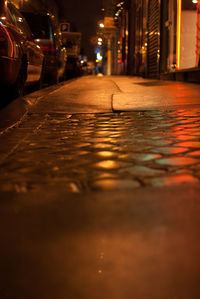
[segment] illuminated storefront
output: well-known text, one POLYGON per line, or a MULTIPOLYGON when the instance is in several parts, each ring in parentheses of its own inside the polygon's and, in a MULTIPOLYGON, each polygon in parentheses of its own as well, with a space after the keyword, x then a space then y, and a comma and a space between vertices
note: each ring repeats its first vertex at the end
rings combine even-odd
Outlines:
POLYGON ((169 40, 168 51, 168 55, 167 59, 168 61, 167 65, 168 71, 183 70, 199 67, 199 62, 200 44, 199 40, 200 36, 200 26, 199 22, 200 6, 200 0, 169 0, 169 18, 167 24, 165 24, 167 27, 169 35, 168 42, 169 40))
POLYGON ((118 62, 125 67, 122 72, 132 75, 137 75, 145 77, 195 82, 200 82, 200 0, 131 0, 127 1, 128 5, 120 7, 122 2, 118 0, 117 5, 120 10, 120 14, 116 10, 115 17, 117 20, 120 31, 118 42, 118 62), (124 34, 125 31, 129 34, 124 34))

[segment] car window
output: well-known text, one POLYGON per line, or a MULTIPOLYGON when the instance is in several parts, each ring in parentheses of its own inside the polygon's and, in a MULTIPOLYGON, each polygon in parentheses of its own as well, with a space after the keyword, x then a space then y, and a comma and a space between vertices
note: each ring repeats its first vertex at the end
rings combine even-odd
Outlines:
POLYGON ((34 38, 39 39, 50 39, 52 38, 52 34, 50 21, 48 16, 46 15, 30 13, 26 12, 22 12, 23 15, 29 25, 32 32, 34 36, 34 38))
POLYGON ((54 16, 51 18, 52 26, 54 31, 54 35, 56 35, 58 39, 59 37, 59 27, 54 16))
POLYGON ((33 35, 32 34, 28 25, 25 19, 22 15, 15 7, 15 6, 9 3, 8 5, 12 18, 14 22, 22 32, 28 36, 29 38, 33 35))

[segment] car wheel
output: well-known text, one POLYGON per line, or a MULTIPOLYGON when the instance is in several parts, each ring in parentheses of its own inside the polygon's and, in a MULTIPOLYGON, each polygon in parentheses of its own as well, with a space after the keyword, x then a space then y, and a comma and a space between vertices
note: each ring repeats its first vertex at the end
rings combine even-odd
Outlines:
POLYGON ((24 94, 25 85, 27 74, 27 67, 25 63, 26 62, 22 62, 22 64, 19 72, 18 77, 16 81, 12 87, 12 91, 11 91, 13 96, 16 97, 22 97, 24 94))
POLYGON ((44 81, 44 61, 43 63, 41 73, 39 81, 36 83, 36 89, 42 89, 44 81))
POLYGON ((58 84, 59 83, 59 79, 58 70, 57 68, 52 75, 50 80, 50 84, 58 84))

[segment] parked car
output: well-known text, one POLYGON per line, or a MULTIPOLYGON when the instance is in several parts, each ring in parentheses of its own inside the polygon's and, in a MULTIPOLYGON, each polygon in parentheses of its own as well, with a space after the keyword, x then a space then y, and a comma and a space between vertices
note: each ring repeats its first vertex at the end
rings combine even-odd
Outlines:
POLYGON ((93 61, 81 61, 81 65, 82 75, 95 75, 95 65, 93 61))
POLYGON ((44 71, 44 80, 51 84, 55 84, 63 78, 66 62, 67 56, 65 47, 62 46, 61 35, 59 30, 59 26, 56 21, 56 18, 52 15, 48 13, 38 13, 21 11, 23 15, 28 23, 34 36, 35 40, 42 50, 45 56, 44 71))
POLYGON ((81 74, 81 68, 80 64, 79 57, 74 55, 68 55, 67 58, 66 66, 65 71, 65 75, 66 79, 75 78, 80 76, 81 74))
POLYGON ((4 88, 7 91, 12 91, 13 96, 19 96, 23 94, 24 88, 26 84, 34 83, 41 84, 43 71, 43 64, 44 56, 42 51, 38 45, 34 41, 33 36, 29 27, 26 21, 14 5, 6 1, 0 0, 1 3, 0 8, 0 86, 4 88))

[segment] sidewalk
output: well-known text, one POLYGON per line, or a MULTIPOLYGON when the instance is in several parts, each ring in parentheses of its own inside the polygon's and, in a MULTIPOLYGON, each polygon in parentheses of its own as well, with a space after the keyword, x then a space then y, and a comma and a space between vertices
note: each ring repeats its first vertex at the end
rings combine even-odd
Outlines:
POLYGON ((183 109, 184 108, 191 108, 200 105, 200 84, 193 84, 178 82, 170 81, 150 80, 146 80, 142 78, 122 77, 114 77, 113 79, 120 89, 122 93, 114 94, 113 99, 113 109, 116 111, 151 110, 154 109, 169 109, 167 108, 178 109, 181 105, 183 109))
POLYGON ((26 96, 26 112, 13 128, 2 131, 0 138, 0 196, 1 200, 0 217, 1 221, 0 232, 1 243, 0 256, 1 269, 0 298, 39 299, 133 299, 199 299, 200 288, 199 284, 200 216, 200 85, 150 80, 128 77, 84 77, 66 84, 61 84, 59 88, 51 88, 26 96))

